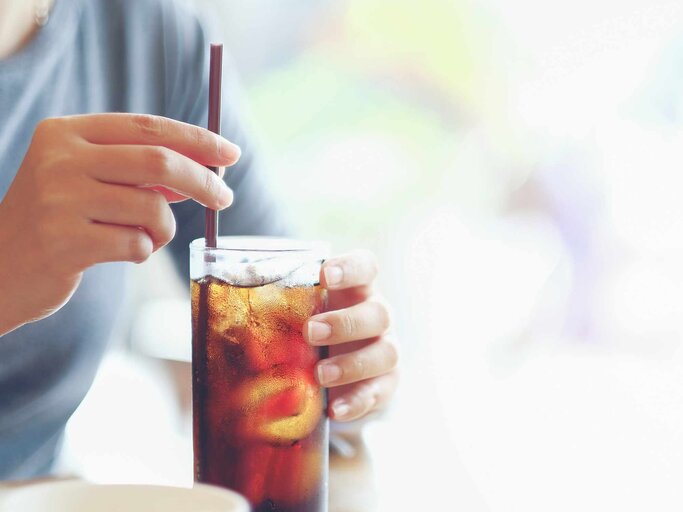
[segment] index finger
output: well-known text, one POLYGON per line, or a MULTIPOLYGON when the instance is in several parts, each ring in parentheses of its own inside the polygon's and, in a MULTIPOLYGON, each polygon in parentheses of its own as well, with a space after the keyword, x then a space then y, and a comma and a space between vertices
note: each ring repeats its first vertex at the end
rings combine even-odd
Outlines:
POLYGON ((378 272, 377 260, 371 251, 363 250, 357 250, 337 257, 329 259, 322 265, 320 279, 323 286, 330 290, 335 290, 370 285, 376 277, 378 272))
POLYGON ((167 147, 205 166, 219 167, 233 165, 239 159, 241 152, 239 147, 226 139, 203 128, 164 117, 144 114, 111 113, 74 116, 67 119, 73 123, 79 135, 90 143, 104 145, 151 145, 167 147))

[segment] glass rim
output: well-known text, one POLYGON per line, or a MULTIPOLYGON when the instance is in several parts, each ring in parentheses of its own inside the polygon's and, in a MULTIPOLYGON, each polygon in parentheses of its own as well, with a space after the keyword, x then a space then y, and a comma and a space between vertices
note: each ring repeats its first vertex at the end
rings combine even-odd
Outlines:
POLYGON ((198 252, 208 252, 219 253, 223 252, 266 253, 274 254, 285 253, 327 253, 329 250, 329 243, 318 240, 306 240, 297 238, 269 236, 219 236, 217 239, 217 247, 205 247, 205 237, 194 239, 189 245, 191 251, 198 252))

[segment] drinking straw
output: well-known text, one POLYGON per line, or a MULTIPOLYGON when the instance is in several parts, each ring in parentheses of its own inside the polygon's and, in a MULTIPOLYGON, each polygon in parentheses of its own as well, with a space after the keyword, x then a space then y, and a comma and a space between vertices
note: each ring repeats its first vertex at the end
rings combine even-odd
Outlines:
MULTIPOLYGON (((221 101, 222 79, 223 44, 210 44, 210 65, 209 88, 208 117, 208 129, 214 133, 220 135, 221 127, 221 101)), ((211 248, 216 248, 217 244, 218 216, 218 211, 206 207, 205 218, 205 246, 211 248)), ((213 172, 218 174, 218 167, 207 167, 213 172)))
MULTIPOLYGON (((199 388, 204 385, 201 376, 206 376, 206 336, 193 336, 192 349, 193 395, 194 408, 193 413, 195 425, 195 450, 199 455, 195 455, 195 479, 202 482, 206 476, 203 464, 206 459, 206 438, 198 434, 200 427, 196 427, 204 421, 205 413, 201 408, 201 401, 198 397, 203 391, 199 388)), ((208 108, 208 129, 220 136, 221 106, 222 64, 223 44, 211 44, 210 51, 209 95, 208 108)), ((202 282, 200 286, 198 301, 198 332, 208 333, 208 282, 202 282)), ((216 248, 217 244, 218 212, 206 207, 205 216, 205 247, 216 248)), ((204 254, 205 262, 210 263, 216 261, 213 254, 204 254)), ((207 166, 213 173, 218 173, 218 168, 207 166)))

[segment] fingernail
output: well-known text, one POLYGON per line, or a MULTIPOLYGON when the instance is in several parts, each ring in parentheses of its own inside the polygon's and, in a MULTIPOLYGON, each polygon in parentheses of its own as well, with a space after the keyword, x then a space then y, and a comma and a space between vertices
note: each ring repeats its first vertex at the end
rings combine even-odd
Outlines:
POLYGON ((237 145, 231 142, 226 139, 222 138, 221 141, 220 150, 221 156, 232 159, 236 161, 240 159, 241 153, 241 148, 237 145))
POLYGON ((343 272, 342 267, 336 266, 325 267, 324 272, 325 278, 327 286, 335 286, 341 284, 343 277, 343 272))
POLYGON ((332 409, 333 415, 335 419, 342 419, 350 413, 351 409, 350 405, 343 399, 340 399, 332 403, 332 409))
POLYGON ((315 342, 322 341, 328 338, 331 334, 331 326, 326 323, 314 321, 310 321, 308 324, 308 339, 310 343, 315 342))
POLYGON ((324 363, 318 365, 317 371, 318 375, 318 380, 321 385, 325 385, 337 381, 342 375, 342 370, 338 365, 330 363, 324 363))

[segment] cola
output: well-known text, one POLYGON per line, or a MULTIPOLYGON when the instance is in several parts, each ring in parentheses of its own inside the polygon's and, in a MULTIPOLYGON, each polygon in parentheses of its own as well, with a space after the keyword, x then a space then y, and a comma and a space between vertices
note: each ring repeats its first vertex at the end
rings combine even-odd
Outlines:
POLYGON ((307 318, 325 310, 326 293, 314 278, 318 275, 309 270, 298 278, 295 271, 274 273, 267 258, 261 269, 243 257, 240 261, 210 263, 209 274, 191 280, 193 337, 193 428, 195 481, 226 487, 239 492, 249 500, 254 511, 293 512, 321 512, 327 510, 327 480, 329 424, 326 415, 326 393, 315 380, 314 369, 323 349, 310 346, 303 340, 302 329, 307 318))

